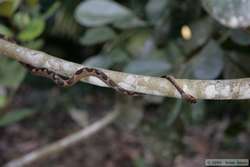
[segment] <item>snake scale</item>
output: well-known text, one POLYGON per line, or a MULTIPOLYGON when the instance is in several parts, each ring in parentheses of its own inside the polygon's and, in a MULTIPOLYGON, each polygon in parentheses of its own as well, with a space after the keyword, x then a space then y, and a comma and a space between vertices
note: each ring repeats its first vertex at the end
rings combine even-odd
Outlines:
MULTIPOLYGON (((73 85, 83 78, 91 76, 97 77, 110 87, 117 91, 118 92, 126 95, 135 96, 139 95, 140 94, 133 91, 131 91, 127 90, 121 87, 116 83, 102 71, 94 68, 91 68, 85 67, 78 70, 71 76, 73 77, 65 77, 54 72, 46 68, 41 68, 32 66, 32 65, 21 62, 19 62, 23 65, 33 74, 39 76, 45 77, 50 79, 55 82, 58 86, 64 87, 68 87, 73 85)), ((188 94, 180 87, 172 76, 162 76, 162 78, 164 78, 168 80, 178 91, 181 94, 182 98, 191 103, 196 103, 196 98, 189 94, 188 94)), ((5 37, 0 34, 0 38, 11 42, 15 42, 13 40, 5 37)))

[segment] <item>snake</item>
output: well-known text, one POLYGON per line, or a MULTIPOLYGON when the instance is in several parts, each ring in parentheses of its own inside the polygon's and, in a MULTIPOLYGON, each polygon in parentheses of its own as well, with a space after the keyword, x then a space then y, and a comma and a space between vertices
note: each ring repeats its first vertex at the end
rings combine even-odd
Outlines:
POLYGON ((94 68, 85 67, 81 68, 74 73, 71 77, 65 77, 52 71, 47 69, 48 68, 40 68, 32 66, 32 65, 21 62, 19 62, 23 65, 34 75, 39 76, 45 77, 51 79, 57 85, 61 87, 68 87, 72 86, 82 79, 87 77, 92 76, 96 77, 102 81, 107 85, 115 90, 120 93, 127 95, 133 96, 137 96, 140 94, 139 93, 132 91, 127 90, 121 87, 114 81, 103 72, 101 70, 94 68))
MULTIPOLYGON (((107 85, 115 90, 120 93, 131 96, 137 96, 142 94, 136 92, 127 90, 121 87, 114 81, 103 72, 101 70, 94 68, 85 67, 81 68, 74 73, 71 77, 66 77, 61 75, 46 68, 42 68, 33 66, 29 64, 22 62, 18 62, 27 68, 33 75, 40 76, 50 79, 57 85, 61 87, 67 87, 72 86, 82 79, 87 77, 92 76, 96 77, 102 81, 107 85)), ((180 94, 182 98, 191 103, 196 103, 196 98, 193 96, 185 92, 177 83, 174 77, 170 76, 171 75, 162 76, 162 78, 164 78, 168 80, 177 90, 180 94)), ((15 40, 8 38, 5 37, 0 34, 0 38, 1 38, 10 42, 15 43, 15 40)))
MULTIPOLYGON (((136 96, 140 95, 139 93, 132 91, 127 90, 121 87, 103 72, 100 70, 93 68, 84 67, 76 71, 72 76, 68 78, 49 70, 46 68, 40 68, 32 66, 32 65, 21 62, 19 62, 23 65, 34 75, 45 77, 51 79, 57 85, 61 87, 68 87, 72 86, 82 79, 91 76, 97 77, 98 78, 110 87, 120 93, 131 96, 136 96)), ((196 103, 196 98, 191 95, 187 93, 178 85, 173 76, 168 75, 166 76, 162 76, 162 78, 166 78, 177 90, 181 95, 183 99, 184 99, 188 102, 192 103, 196 103)))

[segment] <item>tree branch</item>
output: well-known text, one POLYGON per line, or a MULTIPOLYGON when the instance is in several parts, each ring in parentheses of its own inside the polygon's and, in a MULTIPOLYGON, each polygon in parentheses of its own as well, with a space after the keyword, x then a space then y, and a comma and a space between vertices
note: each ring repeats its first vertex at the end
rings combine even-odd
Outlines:
MULTIPOLYGON (((176 79, 180 87, 187 93, 192 95, 198 99, 221 99, 219 100, 228 99, 250 99, 250 78, 242 78, 244 79, 222 80, 198 80, 176 79)), ((38 67, 43 67, 60 74, 66 76, 71 76, 76 70, 86 66, 67 61, 49 55, 43 52, 30 49, 14 44, 5 40, 0 39, 0 53, 6 56, 31 65, 38 67)), ((130 74, 112 71, 108 70, 100 69, 104 72, 113 80, 119 85, 124 88, 128 90, 142 93, 146 94, 164 96, 175 97, 179 98, 181 97, 179 93, 173 86, 170 82, 165 79, 154 77, 130 74)), ((89 77, 81 81, 100 86, 106 86, 103 82, 98 79, 94 77, 89 77)))

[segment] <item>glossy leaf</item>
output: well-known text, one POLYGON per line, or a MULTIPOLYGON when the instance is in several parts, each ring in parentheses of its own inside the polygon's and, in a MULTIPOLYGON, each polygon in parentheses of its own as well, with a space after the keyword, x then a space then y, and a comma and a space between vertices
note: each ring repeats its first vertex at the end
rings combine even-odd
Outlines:
POLYGON ((125 18, 114 22, 114 26, 118 28, 123 29, 136 28, 145 26, 146 24, 145 22, 136 17, 130 16, 132 17, 127 17, 125 18))
POLYGON ((99 26, 111 23, 113 23, 116 21, 121 20, 125 18, 133 16, 130 10, 115 2, 110 0, 87 0, 89 1, 85 1, 78 5, 76 9, 75 16, 76 19, 81 25, 86 26, 99 26))
POLYGON ((31 19, 29 15, 27 13, 23 12, 19 12, 15 14, 13 18, 13 22, 16 27, 20 29, 22 29, 29 25, 31 20, 31 19))
MULTIPOLYGON (((49 18, 55 14, 57 10, 61 7, 61 2, 59 1, 54 1, 54 2, 47 10, 42 16, 42 18, 46 19, 45 20, 49 18)), ((63 10, 59 11, 63 13, 63 10)), ((59 15, 61 14, 56 13, 59 15)), ((70 19, 72 18, 71 16, 70 19)))
POLYGON ((21 64, 15 61, 11 60, 8 59, 1 56, 0 67, 0 84, 4 86, 12 87, 13 88, 17 88, 22 81, 26 73, 26 71, 21 64))
POLYGON ((229 27, 234 28, 246 27, 250 26, 250 16, 249 12, 250 8, 250 1, 248 0, 202 0, 203 7, 207 10, 209 14, 222 24, 229 27))
POLYGON ((109 68, 112 64, 112 60, 102 55, 96 55, 98 56, 93 56, 85 60, 84 65, 92 67, 105 68, 109 68))
POLYGON ((119 48, 114 48, 116 49, 113 49, 109 52, 107 54, 108 57, 112 60, 113 64, 123 64, 128 62, 129 60, 129 56, 127 52, 123 49, 119 48))
POLYGON ((30 41, 26 43, 25 42, 25 46, 29 48, 38 50, 42 48, 44 45, 44 40, 42 39, 36 39, 31 41, 30 41))
POLYGON ((1 34, 8 37, 12 37, 13 35, 13 33, 9 28, 2 24, 0 24, 0 34, 1 34))
POLYGON ((203 48, 203 50, 196 55, 196 57, 193 61, 193 63, 192 67, 194 76, 198 79, 215 79, 221 72, 223 68, 224 63, 223 60, 223 52, 219 46, 215 41, 211 41, 203 48))
POLYGON ((89 29, 81 39, 80 37, 80 42, 84 45, 92 45, 104 42, 112 39, 115 38, 116 34, 115 33, 111 28, 107 27, 99 27, 97 28, 89 29))
POLYGON ((24 42, 33 40, 38 37, 43 33, 45 27, 45 23, 43 19, 39 18, 36 18, 32 20, 23 31, 20 32, 17 37, 19 40, 24 42))
POLYGON ((136 34, 137 35, 131 36, 131 37, 126 44, 126 47, 129 52, 133 55, 136 56, 140 56, 138 55, 142 54, 145 43, 150 37, 150 33, 147 31, 141 31, 136 34))
POLYGON ((103 55, 101 55, 93 56, 84 61, 84 65, 93 67, 104 68, 109 68, 114 65, 119 64, 117 65, 124 64, 129 60, 128 55, 124 50, 119 48, 115 48, 108 52, 103 55))
POLYGON ((7 1, 3 1, 1 2, 0 0, 0 16, 11 17, 12 15, 18 7, 21 1, 22 0, 5 0, 7 1))
POLYGON ((130 73, 138 74, 151 75, 162 75, 166 74, 171 67, 171 65, 165 61, 158 59, 160 60, 154 59, 139 59, 137 60, 132 61, 125 67, 124 71, 130 73))

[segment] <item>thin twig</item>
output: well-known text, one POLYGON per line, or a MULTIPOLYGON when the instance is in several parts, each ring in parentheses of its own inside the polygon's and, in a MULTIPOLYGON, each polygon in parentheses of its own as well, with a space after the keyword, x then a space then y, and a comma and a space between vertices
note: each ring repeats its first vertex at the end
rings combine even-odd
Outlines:
POLYGON ((29 165, 30 165, 35 162, 42 159, 45 159, 50 156, 60 152, 84 140, 98 132, 104 128, 115 120, 119 114, 119 112, 117 111, 113 111, 106 116, 100 120, 79 131, 75 133, 56 142, 27 154, 20 158, 11 161, 4 165, 4 167, 23 167, 29 165))

